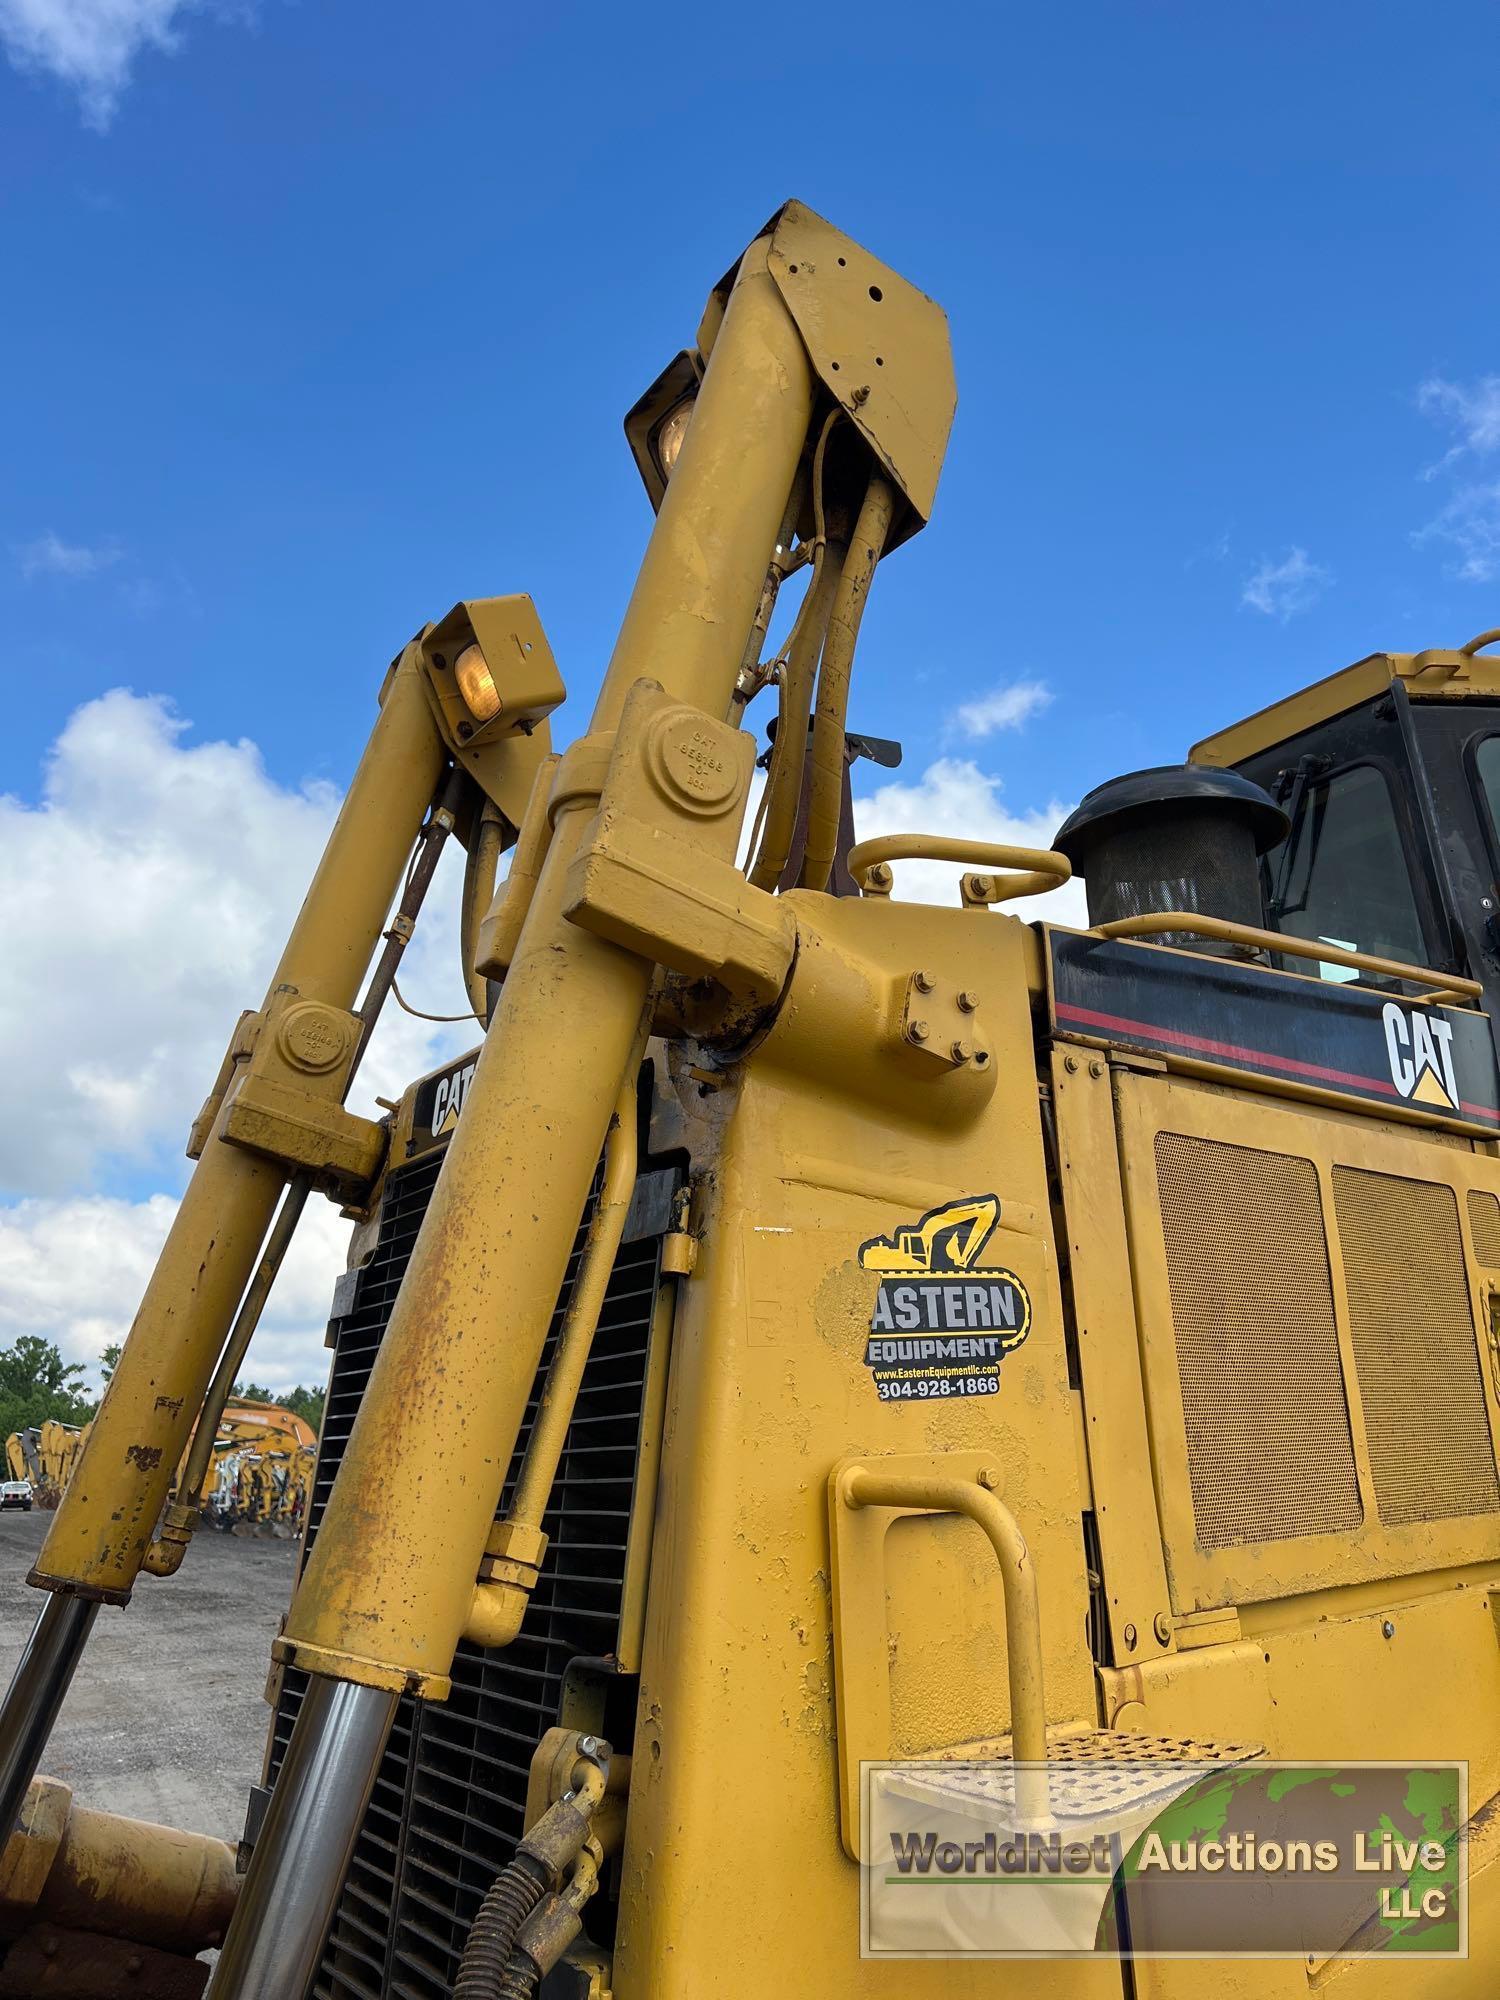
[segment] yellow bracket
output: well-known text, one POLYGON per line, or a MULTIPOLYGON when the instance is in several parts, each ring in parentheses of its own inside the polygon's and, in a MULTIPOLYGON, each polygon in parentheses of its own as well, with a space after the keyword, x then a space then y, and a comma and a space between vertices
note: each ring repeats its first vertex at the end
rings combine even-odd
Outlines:
POLYGON ((280 1162, 295 1173, 306 1173, 317 1188, 344 1204, 356 1204, 368 1190, 383 1161, 387 1136, 383 1126, 347 1111, 308 1088, 253 1076, 247 1078, 228 1107, 221 1135, 226 1142, 280 1162))
POLYGON ((1000 1477, 980 1452, 847 1458, 836 1466, 829 1479, 835 1678, 842 1839, 850 1858, 860 1858, 860 1763, 892 1759, 890 1656, 887 1626, 886 1537, 897 1520, 916 1514, 958 1514, 974 1522, 988 1538, 1001 1570, 1012 1750, 1016 1762, 1038 1768, 1021 1774, 1016 1795, 1029 1818, 1046 1811, 1046 1712, 1038 1589, 1033 1561, 1017 1520, 992 1489, 1000 1477))
MULTIPOLYGON (((584 1732, 556 1725, 546 1730, 531 1757, 523 1824, 526 1831, 537 1825, 548 1809, 589 1776, 588 1759, 580 1772, 580 1744, 588 1740, 584 1732)), ((632 1763, 630 1755, 612 1751, 609 1757, 604 1791, 590 1814, 590 1830, 604 1854, 617 1853, 622 1845, 632 1763)))
POLYGON ((342 1009, 302 999, 294 988, 282 987, 255 1021, 254 1033, 236 1036, 250 1045, 239 1080, 229 1084, 219 1135, 226 1143, 278 1162, 340 1201, 353 1203, 364 1195, 382 1164, 387 1136, 384 1127, 342 1109, 342 1099, 363 1029, 359 1016, 342 1009))
POLYGON ((669 698, 653 682, 636 682, 624 708, 595 820, 567 875, 563 912, 574 923, 680 975, 715 978, 735 991, 769 1001, 779 994, 792 961, 795 923, 773 896, 752 887, 734 864, 733 852, 755 757, 750 735, 669 698))
MULTIPOLYGON (((790 200, 772 217, 765 228, 767 270, 806 347, 808 357, 825 391, 842 409, 904 499, 885 543, 889 551, 930 519, 957 399, 946 314, 934 300, 806 205, 790 200)), ((714 343, 733 272, 712 295, 697 339, 706 356, 714 343)))
POLYGON ((248 1008, 240 1014, 213 1085, 192 1125, 186 1150, 188 1159, 200 1158, 210 1138, 227 1090, 238 1065, 248 1061, 253 1051, 262 1020, 261 1012, 248 1008))
POLYGON ((929 1067, 940 1072, 970 1064, 982 1072, 990 1063, 992 1053, 982 1034, 978 1019, 979 999, 973 988, 960 988, 919 967, 908 974, 902 1003, 901 1032, 903 1044, 927 1060, 929 1067))

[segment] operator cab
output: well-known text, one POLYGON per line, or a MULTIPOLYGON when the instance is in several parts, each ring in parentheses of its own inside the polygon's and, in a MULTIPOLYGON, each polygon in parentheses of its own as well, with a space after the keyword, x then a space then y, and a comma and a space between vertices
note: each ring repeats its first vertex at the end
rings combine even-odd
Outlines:
MULTIPOLYGON (((1290 832, 1262 854, 1261 878, 1266 928, 1388 959, 1468 976, 1480 982, 1494 1033, 1500 1014, 1500 659, 1481 656, 1481 648, 1500 639, 1493 631, 1456 650, 1376 654, 1198 743, 1189 754, 1193 764, 1231 768, 1265 788, 1289 816, 1290 832)), ((1369 975, 1325 964, 1323 978, 1373 984, 1369 975)), ((1306 959, 1279 960, 1287 970, 1310 971, 1306 959)))

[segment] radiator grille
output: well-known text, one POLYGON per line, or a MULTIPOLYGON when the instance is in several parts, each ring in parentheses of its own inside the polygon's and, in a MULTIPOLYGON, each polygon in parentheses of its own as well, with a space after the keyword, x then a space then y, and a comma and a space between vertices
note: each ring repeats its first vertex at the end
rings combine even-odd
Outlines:
POLYGON ((1454 1191, 1439 1184, 1340 1167, 1334 1169, 1335 1205, 1344 1257, 1352 1336, 1378 1511, 1387 1526, 1492 1512, 1500 1506, 1493 1446, 1484 1401, 1476 1335, 1454 1191))
POLYGON ((1500 1199, 1486 1191, 1475 1189, 1469 1191, 1467 1201, 1470 1225, 1476 1256, 1479 1263, 1489 1268, 1500 1269, 1500 1199))
MULTIPOLYGON (((565 1672, 572 1660, 609 1656, 617 1638, 651 1317, 658 1282, 659 1237, 651 1235, 621 1245, 544 1525, 551 1542, 521 1639, 501 1653, 460 1645, 446 1704, 402 1699, 314 1990, 315 2000, 447 2000, 467 1930, 493 1877, 510 1857, 521 1833, 530 1757, 541 1734, 558 1720, 565 1672)), ((351 1310, 340 1320, 309 1522, 309 1542, 315 1537, 441 1163, 439 1153, 390 1175, 375 1254, 359 1275, 351 1310)), ((306 1675, 287 1671, 274 1719, 270 1775, 274 1784, 306 1686, 306 1675)), ((581 1224, 543 1359, 550 1357, 583 1244, 581 1224)), ((516 1461, 535 1413, 532 1398, 516 1461)))
POLYGON ((1156 1162, 1198 1544, 1207 1549, 1355 1528, 1362 1517, 1345 1390, 1340 1364, 1322 1208, 1315 1167, 1305 1159, 1161 1131, 1156 1139, 1156 1162))

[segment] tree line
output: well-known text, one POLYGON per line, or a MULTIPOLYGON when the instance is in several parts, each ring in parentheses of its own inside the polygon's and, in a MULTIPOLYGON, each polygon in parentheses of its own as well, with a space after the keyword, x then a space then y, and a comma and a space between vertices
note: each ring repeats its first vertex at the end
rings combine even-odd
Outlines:
MULTIPOLYGON (((103 1398, 88 1391, 84 1364, 64 1362, 57 1345, 37 1335, 22 1335, 7 1347, 0 1347, 0 1439, 50 1419, 81 1426, 93 1419, 103 1398)), ((297 1386, 280 1393, 248 1380, 234 1384, 233 1395, 242 1400, 275 1404, 303 1418, 317 1434, 321 1424, 325 1394, 323 1386, 297 1386)), ((109 1343, 101 1354, 100 1369, 105 1385, 109 1383, 122 1352, 121 1343, 109 1343)))

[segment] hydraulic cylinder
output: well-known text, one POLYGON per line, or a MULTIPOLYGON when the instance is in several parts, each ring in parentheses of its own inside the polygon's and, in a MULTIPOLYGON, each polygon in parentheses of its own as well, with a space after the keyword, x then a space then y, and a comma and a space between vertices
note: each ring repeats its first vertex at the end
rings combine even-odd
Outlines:
MULTIPOLYGON (((220 1141, 216 1127, 195 1167, 84 1450, 29 1579, 35 1584, 120 1604, 128 1599, 238 1304, 254 1268, 288 1173, 274 1163, 220 1141)), ((442 768, 444 755, 414 661, 398 669, 269 988, 292 986, 306 999, 352 1007, 442 768)))
MULTIPOLYGON (((410 1263, 278 1653, 283 1660, 368 1688, 443 1696, 578 1224, 617 1098, 648 1017, 656 968, 565 918, 566 876, 598 806, 586 773, 602 768, 627 693, 643 677, 716 719, 725 717, 811 421, 815 380, 807 352, 768 268, 763 238, 744 257, 599 697, 572 791, 564 758, 554 795, 555 829, 478 1067, 410 1263)), ((339 1775, 337 1825, 329 1825, 329 1804, 306 1794, 262 1830, 254 1875, 212 1984, 213 2000, 284 2000, 306 1968, 297 1943, 274 1944, 283 1913, 305 1899, 306 1828, 317 1814, 330 1852, 347 1855, 384 1739, 366 1745, 367 1769, 339 1775), (258 1930, 267 1943, 253 1950, 243 1934, 258 1930)), ((300 1715, 288 1762, 314 1769, 330 1716, 313 1702, 300 1715)), ((322 1870, 320 1924, 330 1921, 339 1884, 322 1870)))

